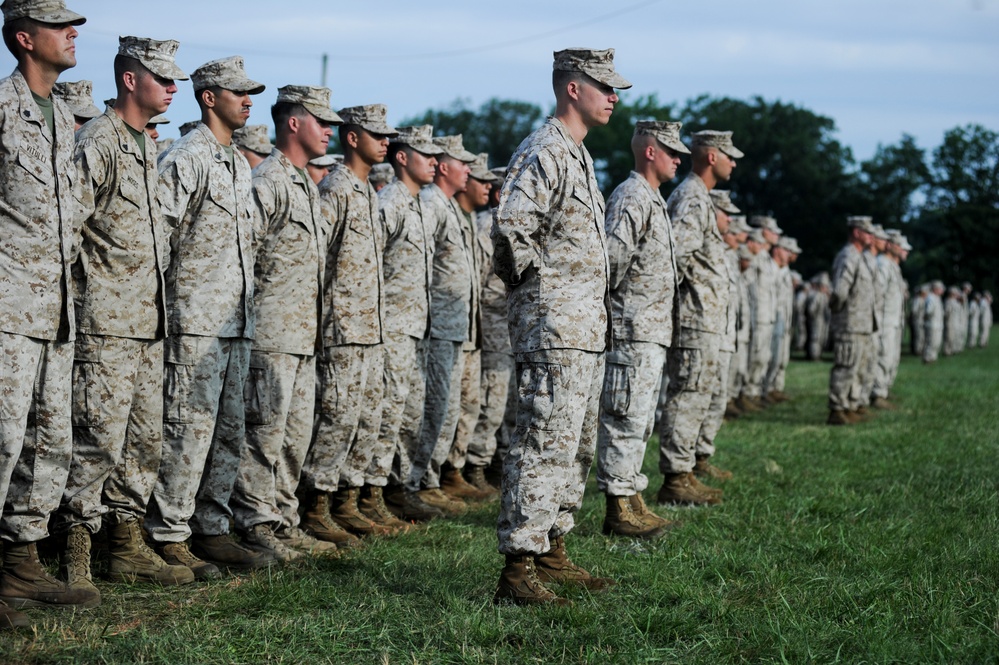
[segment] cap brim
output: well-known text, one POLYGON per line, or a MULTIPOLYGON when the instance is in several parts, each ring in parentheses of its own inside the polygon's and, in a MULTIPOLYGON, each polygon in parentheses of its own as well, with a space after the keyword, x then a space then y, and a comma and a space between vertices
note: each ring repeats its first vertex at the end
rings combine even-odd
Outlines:
POLYGON ((444 150, 432 143, 418 143, 420 144, 404 143, 409 146, 414 150, 428 156, 439 156, 445 154, 444 150))
POLYGON ((236 83, 229 89, 234 92, 243 92, 252 95, 256 95, 261 93, 266 89, 265 85, 247 78, 236 83))
POLYGON ((301 105, 314 116, 320 120, 338 125, 344 124, 343 119, 334 111, 330 108, 311 104, 303 104, 301 105))
POLYGON ((738 214, 742 212, 739 208, 733 205, 725 207, 720 207, 721 210, 727 214, 731 215, 738 214))
POLYGON ((717 148, 725 154, 734 159, 740 159, 744 157, 744 153, 733 146, 729 148, 717 148))
POLYGON ((615 71, 609 74, 602 73, 597 77, 593 73, 587 72, 587 74, 599 82, 616 89, 628 89, 632 87, 632 83, 627 80, 615 71))
POLYGON ((43 23, 56 24, 69 24, 75 26, 83 25, 87 21, 86 17, 66 9, 64 10, 30 17, 35 20, 43 23))
POLYGON ((379 124, 365 124, 359 125, 364 129, 370 133, 388 137, 390 138, 398 136, 399 132, 394 128, 384 123, 379 124))
POLYGON ((475 179, 487 183, 498 182, 502 181, 500 179, 489 171, 472 171, 469 176, 475 179))
POLYGON ((676 152, 683 154, 690 154, 690 150, 679 140, 674 140, 664 141, 661 139, 659 139, 660 143, 673 150, 676 152))
POLYGON ((176 65, 171 63, 156 62, 150 61, 142 61, 142 64, 154 74, 159 77, 170 80, 189 80, 188 75, 176 65))

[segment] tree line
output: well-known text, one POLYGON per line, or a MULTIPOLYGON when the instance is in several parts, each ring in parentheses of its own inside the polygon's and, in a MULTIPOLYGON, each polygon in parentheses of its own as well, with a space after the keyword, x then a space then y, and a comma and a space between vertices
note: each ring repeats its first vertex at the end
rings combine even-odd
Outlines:
MULTIPOLYGON (((918 146, 911 135, 903 134, 896 144, 880 144, 872 158, 858 163, 849 148, 838 141, 835 120, 802 107, 757 96, 747 100, 703 95, 681 104, 662 103, 655 94, 621 99, 608 125, 591 130, 585 141, 595 160, 599 182, 606 196, 633 168, 629 142, 637 119, 682 120, 684 135, 706 128, 734 130, 736 145, 745 152, 729 185, 737 205, 749 214, 772 214, 788 234, 797 238, 805 251, 796 266, 806 277, 828 268, 845 239, 845 216, 866 213, 885 226, 903 229, 915 249, 902 269, 911 286, 937 278, 949 284, 969 281, 978 289, 998 290, 996 253, 999 249, 999 134, 975 123, 947 130, 940 145, 929 153, 918 146)), ((473 152, 489 152, 492 166, 506 164, 522 139, 541 123, 549 112, 532 103, 494 98, 474 108, 468 100, 458 99, 446 108, 430 109, 399 124, 433 124, 437 135, 462 133, 465 146, 473 152)), ((664 197, 678 184, 678 180, 663 186, 664 197)), ((680 166, 680 178, 689 168, 689 163, 680 166)))

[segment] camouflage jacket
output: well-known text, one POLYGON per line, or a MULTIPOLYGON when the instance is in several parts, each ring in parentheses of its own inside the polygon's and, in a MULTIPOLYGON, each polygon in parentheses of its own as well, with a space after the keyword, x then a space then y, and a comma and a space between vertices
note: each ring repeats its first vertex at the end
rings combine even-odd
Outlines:
POLYGON ((740 309, 743 305, 741 301, 741 285, 743 281, 739 269, 737 252, 726 245, 724 257, 728 274, 729 294, 725 329, 720 349, 722 351, 735 352, 737 347, 737 340, 740 309))
POLYGON ((748 269, 744 272, 740 271, 738 265, 738 254, 734 250, 732 253, 735 259, 734 266, 736 277, 738 297, 735 301, 736 329, 737 349, 741 351, 751 338, 752 324, 752 313, 749 289, 749 279, 750 273, 748 269))
POLYGON ((75 318, 72 306, 71 265, 75 257, 80 210, 76 195, 76 168, 73 161, 74 137, 73 116, 63 101, 53 96, 55 137, 50 131, 22 74, 16 68, 10 77, 0 80, 0 239, 0 331, 47 340, 71 341, 75 335, 75 318))
POLYGON ((885 255, 878 256, 879 267, 885 287, 884 296, 884 312, 882 321, 885 328, 897 329, 904 326, 905 308, 905 290, 904 279, 900 267, 896 262, 885 255))
POLYGON ((875 330, 879 331, 884 327, 883 323, 883 319, 885 299, 885 292, 887 287, 886 280, 886 276, 879 267, 879 256, 875 256, 865 250, 863 257, 867 263, 868 269, 872 275, 873 279, 873 285, 875 326, 875 330))
POLYGON ((327 226, 320 207, 318 190, 311 179, 303 177, 282 152, 275 148, 267 158, 253 170, 252 187, 258 222, 254 296, 257 320, 253 350, 311 356, 321 345, 318 332, 322 301, 320 297, 326 251, 327 226))
POLYGON ((836 333, 871 333, 875 331, 874 277, 867 261, 852 243, 848 243, 837 255, 834 261, 832 276, 832 290, 830 296, 830 306, 832 311, 831 326, 836 333))
POLYGON ((384 309, 383 271, 382 262, 384 243, 379 222, 377 193, 367 180, 363 182, 348 168, 341 163, 319 183, 323 213, 330 227, 325 268, 323 299, 324 318, 322 324, 323 346, 328 347, 352 344, 370 345, 382 343, 382 313, 384 309))
POLYGON ((122 120, 110 109, 84 126, 78 131, 75 158, 80 184, 79 190, 83 214, 82 242, 79 257, 73 268, 76 291, 76 313, 78 329, 83 333, 142 339, 162 339, 166 332, 166 307, 163 265, 168 258, 169 243, 156 200, 158 181, 155 143, 147 137, 143 153, 122 120))
POLYGON ((255 325, 253 305, 253 276, 254 214, 250 168, 246 160, 238 150, 233 150, 233 162, 229 161, 227 153, 205 124, 199 123, 196 128, 173 143, 159 158, 160 187, 158 197, 164 219, 171 229, 171 253, 166 275, 169 334, 253 338, 255 325))
POLYGON ((604 227, 604 201, 595 180, 593 162, 585 146, 576 144, 564 125, 556 117, 549 120, 525 139, 512 157, 494 218, 491 235, 494 248, 493 264, 496 274, 510 289, 508 304, 511 342, 515 354, 547 349, 575 349, 600 353, 607 347, 609 329, 609 274, 604 227))
POLYGON ((778 317, 784 324, 785 335, 789 332, 793 315, 794 301, 794 295, 793 282, 789 267, 785 266, 783 267, 776 267, 776 292, 775 309, 778 317))
POLYGON ((722 335, 726 332, 730 288, 727 263, 724 254, 726 247, 718 227, 713 205, 704 182, 695 173, 690 173, 672 193, 667 202, 667 212, 672 220, 676 247, 676 263, 680 276, 678 296, 680 326, 685 329, 722 335))
POLYGON ((483 251, 477 238, 478 234, 475 216, 475 212, 467 213, 456 203, 457 209, 462 221, 462 233, 468 255, 471 261, 471 279, 472 277, 469 323, 469 332, 462 348, 467 351, 481 348, 481 294, 483 251))
POLYGON ((496 274, 492 267, 493 245, 490 235, 492 224, 492 209, 478 213, 476 218, 477 236, 481 250, 480 281, 482 286, 480 302, 482 329, 482 351, 512 354, 512 350, 508 320, 507 287, 496 274))
POLYGON ((615 340, 651 342, 670 347, 672 342, 677 274, 674 258, 674 241, 665 202, 658 190, 654 190, 644 177, 633 171, 612 193, 607 203, 605 226, 608 257, 612 331, 615 340))
POLYGON ((465 343, 473 332, 472 290, 474 266, 474 258, 470 252, 472 239, 466 230, 467 224, 455 201, 446 197, 441 189, 431 183, 420 192, 424 212, 434 233, 434 252, 432 266, 430 309, 431 338, 465 343))
POLYGON ((754 322, 768 324, 776 322, 778 302, 777 265, 766 251, 760 251, 752 260, 748 269, 750 292, 754 322))
POLYGON ((420 196, 413 196, 403 181, 395 179, 378 192, 379 219, 385 243, 383 259, 385 302, 383 324, 386 330, 422 339, 428 335, 430 322, 430 284, 434 246, 432 231, 424 215, 420 196))
POLYGON ((937 294, 930 292, 926 296, 923 308, 923 320, 926 331, 935 330, 943 330, 944 326, 944 305, 940 298, 937 294))

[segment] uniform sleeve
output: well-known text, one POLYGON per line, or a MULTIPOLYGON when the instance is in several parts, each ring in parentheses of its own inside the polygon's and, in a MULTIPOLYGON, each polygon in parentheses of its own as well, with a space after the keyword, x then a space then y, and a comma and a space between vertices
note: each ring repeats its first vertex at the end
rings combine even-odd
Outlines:
POLYGON ((617 288, 627 273, 637 253, 639 243, 647 231, 648 211, 635 196, 624 196, 619 200, 612 200, 605 217, 610 284, 611 289, 617 288))
POLYGON ((855 280, 860 258, 859 254, 852 255, 848 253, 839 255, 833 267, 832 284, 832 290, 830 296, 830 307, 837 312, 844 307, 849 297, 851 288, 855 280))
POLYGON ((197 172, 191 161, 171 150, 159 164, 159 186, 157 197, 162 217, 170 232, 171 255, 176 255, 183 221, 191 205, 197 189, 197 172))
POLYGON ((88 140, 75 145, 74 154, 74 161, 77 172, 77 189, 76 193, 80 206, 80 221, 82 225, 95 214, 97 199, 107 195, 106 187, 108 180, 108 160, 106 155, 95 142, 88 140))
POLYGON ((330 187, 320 188, 320 205, 322 213, 328 224, 329 230, 327 239, 329 245, 336 243, 342 234, 346 223, 347 203, 340 189, 332 183, 330 187))
POLYGON ((274 218, 277 205, 275 193, 270 178, 255 177, 252 184, 252 192, 254 207, 254 255, 256 256, 271 231, 271 222, 274 218))
POLYGON ((525 271, 540 264, 540 251, 535 238, 551 208, 560 180, 557 163, 548 152, 543 152, 528 162, 518 174, 504 186, 500 202, 496 210, 491 236, 494 245, 493 268, 497 276, 508 286, 513 287, 521 283, 525 271))
POLYGON ((381 226, 386 243, 392 242, 399 238, 404 227, 403 223, 403 214, 401 209, 391 197, 378 195, 378 207, 379 209, 378 220, 381 226))
POLYGON ((703 220, 708 211, 705 202, 698 199, 693 199, 676 210, 673 216, 673 233, 675 245, 674 254, 678 272, 683 274, 691 256, 696 251, 703 246, 705 229, 703 227, 703 220))

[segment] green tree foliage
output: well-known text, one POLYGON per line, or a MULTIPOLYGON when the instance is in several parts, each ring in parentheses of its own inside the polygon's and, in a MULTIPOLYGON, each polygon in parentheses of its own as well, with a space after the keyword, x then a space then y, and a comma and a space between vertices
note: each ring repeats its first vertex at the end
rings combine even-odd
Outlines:
POLYGON ((633 102, 623 98, 615 108, 608 125, 594 128, 588 133, 585 143, 594 160, 597 178, 606 196, 619 184, 625 180, 635 165, 630 145, 636 123, 641 120, 672 120, 673 106, 661 103, 655 94, 639 97, 633 102))
POLYGON ((918 194, 925 198, 931 176, 925 162, 925 151, 917 146, 912 135, 904 134, 897 145, 879 145, 874 156, 861 164, 861 184, 864 201, 862 209, 887 228, 900 228, 902 223, 911 221, 919 210, 918 194))

